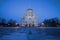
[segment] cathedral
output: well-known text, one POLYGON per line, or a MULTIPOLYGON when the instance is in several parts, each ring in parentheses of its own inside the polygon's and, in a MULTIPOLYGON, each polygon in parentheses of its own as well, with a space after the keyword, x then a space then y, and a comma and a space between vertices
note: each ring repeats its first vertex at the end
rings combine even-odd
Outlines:
POLYGON ((25 26, 30 27, 34 26, 34 27, 38 26, 38 20, 33 11, 33 9, 27 9, 25 14, 23 18, 21 20, 21 26, 27 27, 25 26))

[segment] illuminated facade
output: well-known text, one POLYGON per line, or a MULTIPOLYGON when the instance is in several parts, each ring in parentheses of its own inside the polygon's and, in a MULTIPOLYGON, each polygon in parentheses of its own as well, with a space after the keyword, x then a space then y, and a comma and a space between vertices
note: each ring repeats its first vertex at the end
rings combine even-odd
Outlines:
POLYGON ((29 27, 32 26, 30 27, 34 26, 38 26, 38 20, 34 13, 32 9, 27 9, 27 10, 24 17, 21 19, 21 22, 22 26, 27 26, 29 27))

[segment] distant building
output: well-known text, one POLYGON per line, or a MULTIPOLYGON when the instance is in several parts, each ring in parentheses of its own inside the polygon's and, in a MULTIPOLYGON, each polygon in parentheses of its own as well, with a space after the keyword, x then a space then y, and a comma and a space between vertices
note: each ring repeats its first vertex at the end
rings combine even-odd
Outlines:
POLYGON ((34 13, 32 9, 27 9, 27 10, 24 17, 21 19, 21 24, 22 26, 26 26, 30 27, 31 26, 38 26, 38 20, 34 13))

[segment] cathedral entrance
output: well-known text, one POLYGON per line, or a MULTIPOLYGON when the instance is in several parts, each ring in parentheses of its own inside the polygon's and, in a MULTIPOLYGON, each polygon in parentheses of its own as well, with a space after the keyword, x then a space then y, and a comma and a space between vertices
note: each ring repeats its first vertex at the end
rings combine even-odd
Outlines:
POLYGON ((32 24, 29 24, 29 28, 31 25, 32 24))
POLYGON ((28 27, 32 27, 32 24, 28 24, 28 27))

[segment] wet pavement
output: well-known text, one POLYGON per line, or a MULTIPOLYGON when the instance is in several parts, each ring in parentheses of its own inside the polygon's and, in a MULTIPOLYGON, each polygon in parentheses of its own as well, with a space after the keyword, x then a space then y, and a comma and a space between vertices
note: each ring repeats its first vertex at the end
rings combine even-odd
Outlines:
POLYGON ((25 27, 27 28, 24 28, 20 27, 22 28, 18 27, 17 28, 15 27, 8 28, 6 27, 4 28, 0 28, 0 40, 60 40, 60 28, 37 28, 33 27, 29 28, 25 27))

